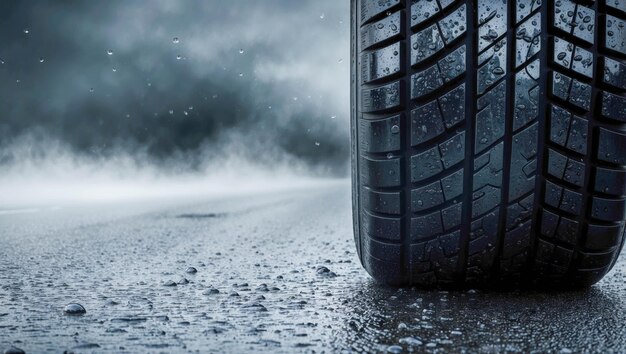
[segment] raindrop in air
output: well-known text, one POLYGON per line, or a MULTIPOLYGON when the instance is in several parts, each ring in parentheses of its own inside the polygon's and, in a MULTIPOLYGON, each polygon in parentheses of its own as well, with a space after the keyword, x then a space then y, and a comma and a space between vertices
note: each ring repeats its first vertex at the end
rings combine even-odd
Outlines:
POLYGON ((323 13, 321 14, 320 15, 320 19, 324 19, 325 18, 325 14, 323 13))
POLYGON ((172 40, 173 43, 175 44, 179 43, 179 39, 178 37, 174 37, 172 40))
POLYGON ((29 34, 29 30, 28 29, 24 29, 23 32, 25 34, 29 34))
POLYGON ((94 88, 90 88, 89 90, 90 92, 94 92, 94 88))
POLYGON ((177 55, 176 58, 178 60, 179 60, 183 57, 181 55, 177 55))
POLYGON ((112 68, 112 71, 115 72, 118 70, 116 68, 112 68))
POLYGON ((242 54, 244 53, 244 49, 239 49, 239 53, 242 54))
POLYGON ((40 63, 43 63, 45 61, 43 57, 40 57, 39 60, 40 63))
POLYGON ((320 143, 316 141, 315 144, 316 146, 320 146, 320 143))
POLYGON ((109 49, 108 51, 107 49, 107 53, 109 56, 113 55, 113 51, 109 49))

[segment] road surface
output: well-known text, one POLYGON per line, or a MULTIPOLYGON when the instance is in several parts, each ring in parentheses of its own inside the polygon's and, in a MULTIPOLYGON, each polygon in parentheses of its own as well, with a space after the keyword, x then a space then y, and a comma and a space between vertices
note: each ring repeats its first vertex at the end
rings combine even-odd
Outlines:
POLYGON ((430 291, 386 288, 374 284, 360 266, 353 246, 349 184, 343 181, 276 193, 214 199, 46 208, 0 212, 0 352, 14 346, 28 353, 73 351, 78 352, 363 352, 442 351, 527 352, 626 351, 626 268, 624 256, 604 281, 588 290, 559 292, 430 291), (65 315, 64 306, 77 301, 88 311, 82 316, 65 315), (186 273, 193 266, 197 273, 186 273))

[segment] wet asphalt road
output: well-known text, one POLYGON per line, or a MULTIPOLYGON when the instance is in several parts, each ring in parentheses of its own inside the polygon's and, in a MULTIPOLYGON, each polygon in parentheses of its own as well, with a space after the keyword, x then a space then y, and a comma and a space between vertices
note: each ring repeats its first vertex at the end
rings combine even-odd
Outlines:
POLYGON ((303 189, 227 199, 174 201, 39 209, 17 214, 0 214, 0 353, 13 345, 28 353, 73 351, 78 352, 372 352, 430 351, 435 352, 528 352, 626 351, 626 268, 624 256, 604 281, 586 291, 558 292, 431 291, 385 288, 373 283, 358 263, 352 239, 349 183, 340 182, 303 189), (62 310, 70 302, 78 302, 88 310, 83 316, 66 316, 62 310), (188 267, 195 267, 198 273, 186 273, 188 267), (169 281, 181 284, 166 286, 169 281))

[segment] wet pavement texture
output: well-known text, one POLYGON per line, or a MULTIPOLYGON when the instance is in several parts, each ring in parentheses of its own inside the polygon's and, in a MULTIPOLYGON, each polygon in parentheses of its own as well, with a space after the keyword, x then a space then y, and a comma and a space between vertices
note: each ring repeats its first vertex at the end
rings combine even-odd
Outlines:
POLYGON ((353 244, 349 182, 338 182, 312 188, 234 198, 71 207, 31 210, 27 213, 0 214, 0 352, 16 346, 27 353, 52 352, 372 352, 477 352, 578 351, 626 352, 626 269, 624 256, 604 280, 588 290, 557 292, 524 291, 500 292, 479 290, 445 291, 388 288, 375 284, 360 266, 353 244), (66 311, 73 302, 83 306, 87 313, 66 311))

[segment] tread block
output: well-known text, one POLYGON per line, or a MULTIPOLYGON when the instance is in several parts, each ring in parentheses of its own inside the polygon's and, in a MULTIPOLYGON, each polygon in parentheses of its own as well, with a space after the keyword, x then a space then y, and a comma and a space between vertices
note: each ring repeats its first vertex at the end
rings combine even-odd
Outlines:
POLYGON ((580 187, 584 186, 585 164, 581 161, 577 161, 559 153, 552 149, 549 149, 548 160, 548 174, 562 180, 576 185, 580 187))
POLYGON ((600 225, 590 224, 588 228, 588 233, 585 245, 586 248, 593 250, 605 250, 617 247, 621 244, 624 233, 624 224, 616 225, 600 225))
POLYGON ((441 9, 445 9, 449 7, 451 5, 457 1, 458 0, 438 0, 438 1, 440 5, 441 9))
POLYGON ((483 96, 478 99, 478 107, 479 111, 476 115, 475 144, 475 153, 479 153, 483 151, 498 140, 504 136, 505 129, 506 95, 506 83, 503 81, 483 96))
POLYGON ((474 165, 474 170, 472 204, 472 217, 475 218, 498 206, 501 201, 501 194, 503 163, 503 155, 504 143, 500 143, 481 156, 476 159, 474 165))
POLYGON ((362 157, 360 167, 360 175, 363 184, 370 187, 397 187, 401 185, 400 171, 400 165, 401 161, 400 158, 395 158, 383 160, 374 159, 367 157, 362 157))
POLYGON ((478 94, 481 95, 490 89, 490 87, 507 75, 507 44, 506 39, 503 39, 487 50, 479 56, 479 67, 477 77, 477 84, 478 94))
POLYGON ((552 95, 583 109, 589 111, 591 103, 591 97, 592 89, 590 85, 581 82, 575 79, 573 79, 561 73, 555 72, 554 71, 552 81, 552 95))
POLYGON ((360 11, 361 17, 361 21, 364 23, 377 16, 385 12, 390 10, 399 5, 403 4, 405 2, 402 0, 361 0, 361 7, 360 11))
POLYGON ((465 73, 466 69, 466 54, 465 56, 466 48, 464 44, 455 50, 451 53, 442 59, 438 61, 438 66, 444 83, 448 83, 448 82, 465 73))
POLYGON ((439 31, 439 27, 435 24, 411 36, 411 65, 413 66, 418 64, 436 54, 444 48, 445 44, 439 31))
POLYGON ((554 21, 553 23, 554 27, 571 34, 573 30, 573 23, 575 23, 575 16, 576 4, 569 0, 560 0, 554 7, 554 21))
MULTIPOLYGON (((537 13, 519 25, 515 33, 516 43, 516 69, 529 60, 535 55, 539 53, 541 49, 541 13, 537 13)), ((530 8, 537 6, 534 0, 532 4, 528 0, 528 4, 524 4, 525 8, 530 8)), ((518 6, 521 6, 524 1, 518 1, 518 6)))
POLYGON ((397 115, 389 118, 378 120, 371 120, 359 119, 359 141, 360 147, 363 151, 376 153, 377 152, 387 152, 399 150, 401 145, 400 128, 401 115, 397 115))
POLYGON ((540 62, 539 60, 535 60, 527 66, 524 70, 517 73, 515 79, 515 108, 513 120, 513 130, 516 131, 534 120, 538 118, 539 110, 539 86, 538 82, 540 62))
POLYGON ((441 204, 444 202, 444 198, 443 191, 440 181, 436 181, 428 185, 418 188, 411 190, 411 201, 412 211, 416 212, 432 208, 441 204))
POLYGON ((626 13, 626 2, 625 2, 622 0, 606 0, 606 3, 607 7, 612 8, 616 10, 622 11, 622 12, 626 13))
POLYGON ((607 118, 626 123, 626 98, 619 96, 606 92, 602 92, 602 115, 607 118))
POLYGON ((440 6, 438 2, 433 0, 413 0, 411 7, 411 27, 414 27, 422 23, 441 11, 440 6))
POLYGON ((626 64, 610 58, 604 56, 603 60, 604 62, 603 81, 606 83, 619 89, 626 90, 626 64))
MULTIPOLYGON (((538 9, 541 5, 541 1, 533 0, 516 0, 516 15, 517 23, 529 16, 533 12, 538 9)), ((542 21, 537 21, 538 25, 542 21)))
POLYGON ((545 187, 546 191, 544 201, 547 204, 553 207, 574 215, 580 214, 582 202, 582 194, 561 186, 549 181, 545 181, 545 187))
POLYGON ((512 141, 510 173, 509 200, 517 199, 533 190, 535 186, 535 179, 537 163, 536 156, 537 152, 538 126, 538 122, 521 131, 513 136, 512 141))
POLYGON ((536 260, 542 263, 554 265, 561 268, 567 268, 571 262, 573 251, 553 244, 545 240, 538 239, 538 243, 537 248, 536 260))
POLYGON ((565 156, 557 152, 552 149, 549 149, 548 158, 548 174, 553 176, 559 179, 562 179, 564 174, 567 163, 568 158, 565 156))
POLYGON ((437 237, 436 239, 422 243, 412 244, 410 254, 411 261, 414 265, 414 271, 418 272, 435 271, 439 280, 453 280, 454 276, 454 272, 458 259, 460 239, 460 230, 455 232, 437 237))
POLYGON ((478 0, 478 44, 479 52, 481 52, 500 37, 506 33, 507 29, 507 3, 503 1, 482 0, 478 0))
POLYGON ((546 209, 541 209, 541 234, 549 238, 554 237, 556 231, 559 224, 560 216, 546 209))
POLYGON ((411 157, 411 176, 412 182, 418 182, 442 172, 444 168, 441 161, 441 156, 438 147, 434 147, 411 157))
MULTIPOLYGON (((528 250, 530 245, 530 234, 532 221, 529 220, 505 234, 503 241, 502 258, 507 259, 514 257, 518 255, 522 255, 529 251, 528 250)), ((507 272, 512 272, 512 269, 508 269, 507 272)), ((518 265, 522 266, 523 264, 518 265)))
POLYGON ((360 33, 361 45, 361 50, 365 50, 381 42, 399 38, 404 34, 403 23, 403 19, 400 12, 397 12, 376 22, 363 26, 360 33))
POLYGON ((455 172, 448 176, 441 179, 441 183, 443 188, 444 197, 446 201, 451 200, 460 196, 463 192, 463 178, 464 170, 462 169, 455 172))
POLYGON ((442 234, 444 232, 443 223, 441 215, 441 212, 437 211, 430 214, 422 216, 411 218, 411 238, 412 242, 416 242, 431 238, 436 235, 442 234))
POLYGON ((414 146, 430 140, 438 136, 445 131, 443 120, 437 101, 436 100, 428 103, 411 111, 411 144, 414 146))
POLYGON ((361 62, 362 64, 362 74, 363 82, 365 83, 384 78, 403 72, 400 59, 403 55, 403 50, 398 42, 387 47, 363 54, 361 62))
POLYGON ((560 0, 555 2, 554 11, 554 25, 555 27, 591 44, 594 44, 595 20, 595 13, 592 9, 579 5, 572 1, 568 0, 560 0))
POLYGON ((623 134, 608 130, 604 128, 599 128, 599 145, 597 155, 598 160, 621 165, 626 165, 626 134, 623 134))
MULTIPOLYGON (((437 23, 430 26, 416 33, 411 36, 411 66, 416 65, 428 59, 450 44, 456 39, 465 33, 466 29, 466 8, 463 4, 461 7, 437 23)), ((413 4, 412 11, 418 6, 432 7, 439 8, 435 1, 430 1, 423 1, 413 4)), ((429 16, 434 13, 426 11, 420 13, 414 17, 420 17, 429 16)), ((412 26, 414 21, 412 16, 412 26)))
POLYGON ((401 219, 398 217, 389 217, 377 216, 365 211, 361 213, 362 232, 368 235, 372 235, 392 242, 401 242, 401 219))
POLYGON ((594 253, 582 252, 581 253, 579 268, 584 269, 592 269, 603 268, 608 266, 612 263, 615 253, 611 251, 611 252, 594 253))
POLYGON ((446 129, 450 129, 465 120, 465 82, 454 89, 440 97, 438 100, 443 116, 444 124, 446 129))
POLYGON ((605 48, 622 54, 626 54, 626 21, 611 15, 606 14, 605 41, 605 48))
POLYGON ((573 115, 568 111, 562 108, 553 105, 551 110, 550 129, 550 138, 552 142, 567 148, 572 151, 582 154, 586 154, 587 146, 587 136, 588 122, 583 118, 573 115))
POLYGON ((439 181, 436 181, 424 186, 411 190, 411 203, 413 212, 417 212, 435 207, 447 201, 452 200, 462 194, 463 190, 463 168, 443 178, 439 181))
POLYGON ((454 204, 449 207, 442 209, 441 213, 444 229, 447 231, 451 229, 460 225, 461 223, 462 207, 462 203, 460 202, 454 204))
POLYGON ((362 187, 361 198, 364 208, 376 212, 380 213, 401 215, 400 192, 385 192, 373 190, 367 187, 362 187))
POLYGON ((572 247, 576 246, 578 242, 578 238, 579 222, 565 217, 561 217, 558 224, 556 231, 554 235, 554 238, 559 240, 564 243, 568 244, 572 247))
POLYGON ((374 239, 370 237, 364 237, 362 242, 364 250, 364 252, 377 259, 382 261, 394 263, 401 259, 401 245, 392 243, 382 242, 378 240, 374 239))
POLYGON ((417 182, 433 176, 456 164, 460 163, 464 158, 464 154, 465 134, 462 132, 437 146, 411 157, 411 174, 412 182, 417 182))
POLYGON ((594 197, 592 203, 591 216, 596 219, 605 221, 609 221, 620 222, 626 219, 626 200, 622 199, 608 199, 600 197, 594 197))
POLYGON ((460 162, 465 158, 464 154, 465 148, 465 131, 457 134, 453 137, 439 145, 442 161, 443 164, 446 169, 460 162))
POLYGON ((450 81, 463 74, 466 70, 466 65, 465 46, 463 45, 442 59, 436 64, 420 72, 416 73, 411 76, 411 98, 415 99, 431 93, 450 81))
POLYGON ((593 55, 592 53, 565 40, 554 36, 554 42, 553 61, 557 64, 564 68, 572 70, 589 78, 593 78, 593 55))
POLYGON ((508 231, 513 229, 531 218, 533 214, 534 194, 533 192, 526 197, 517 202, 513 203, 507 207, 506 222, 506 230, 508 231))
POLYGON ((364 90, 362 92, 362 104, 363 112, 374 112, 387 110, 400 107, 403 101, 403 97, 400 82, 398 81, 380 87, 364 90))
POLYGON ((609 169, 608 168, 597 167, 595 170, 595 191, 616 196, 621 196, 626 195, 626 171, 609 169))
POLYGON ((467 25, 466 14, 467 11, 465 3, 456 10, 439 22, 439 26, 444 42, 448 45, 455 40, 461 36, 466 32, 467 25))
POLYGON ((509 231, 503 236, 503 248, 500 263, 501 277, 509 277, 515 274, 520 274, 524 269, 527 262, 530 246, 531 221, 528 221, 509 231))
POLYGON ((489 277, 491 272, 496 255, 496 247, 498 235, 499 208, 495 210, 472 222, 470 233, 470 239, 468 247, 467 270, 466 276, 468 280, 476 280, 489 277))

